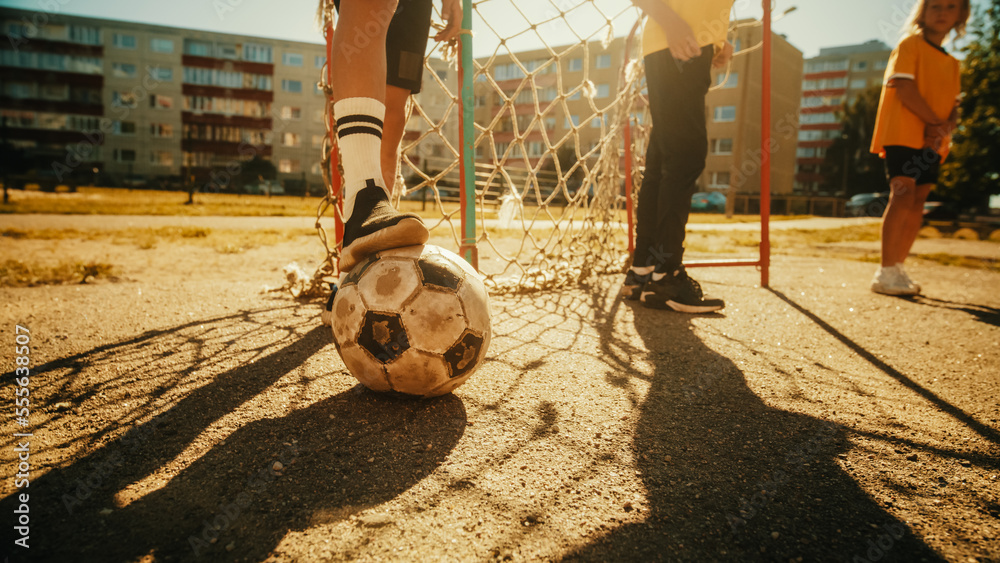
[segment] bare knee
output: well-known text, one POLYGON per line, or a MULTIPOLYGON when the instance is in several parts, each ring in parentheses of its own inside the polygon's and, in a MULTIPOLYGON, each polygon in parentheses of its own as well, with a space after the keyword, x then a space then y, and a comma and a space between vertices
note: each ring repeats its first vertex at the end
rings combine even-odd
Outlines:
POLYGON ((900 206, 904 208, 909 208, 913 206, 917 198, 917 187, 914 179, 902 176, 897 176, 890 179, 890 206, 900 206))

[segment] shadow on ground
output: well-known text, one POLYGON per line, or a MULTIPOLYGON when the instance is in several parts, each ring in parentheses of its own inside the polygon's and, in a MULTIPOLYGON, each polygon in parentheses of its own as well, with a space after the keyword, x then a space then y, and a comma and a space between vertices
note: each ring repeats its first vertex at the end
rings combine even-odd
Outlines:
MULTIPOLYGON (((634 437, 635 455, 651 509, 642 523, 626 524, 568 556, 565 560, 598 561, 617 560, 624 561, 674 560, 688 561, 938 561, 942 558, 911 533, 907 526, 885 511, 837 464, 838 456, 848 449, 845 430, 833 423, 770 407, 748 387, 745 374, 729 359, 709 349, 696 334, 690 316, 646 309, 617 300, 599 321, 612 324, 618 307, 633 306, 636 330, 655 367, 634 437)), ((607 341, 612 331, 602 331, 608 356, 617 356, 622 373, 629 373, 630 354, 646 354, 645 350, 628 350, 626 343, 607 341)))
MULTIPOLYGON (((119 422, 94 431, 105 436, 88 454, 74 458, 30 483, 31 518, 30 555, 31 561, 136 561, 150 555, 159 560, 178 561, 232 559, 263 560, 288 532, 337 521, 396 496, 433 471, 457 443, 467 423, 463 403, 453 395, 427 401, 377 396, 359 387, 320 399, 281 417, 257 416, 178 471, 166 470, 210 427, 295 371, 330 342, 329 329, 278 311, 256 312, 200 321, 157 332, 51 363, 46 369, 64 372, 57 390, 64 400, 80 406, 89 397, 122 392, 120 382, 77 381, 109 367, 115 358, 142 357, 163 346, 188 359, 179 361, 168 354, 148 362, 143 376, 163 382, 213 363, 215 348, 202 339, 210 332, 218 333, 221 346, 228 346, 226 334, 259 331, 279 336, 265 345, 247 345, 242 363, 211 376, 209 381, 158 408, 154 397, 143 407, 125 413, 147 419, 133 426, 119 422), (144 493, 128 503, 121 502, 121 492, 144 482, 144 493), (150 477, 160 473, 160 482, 150 487, 150 477), (128 429, 112 437, 109 428, 128 429)), ((13 495, 0 502, 0 509, 10 515, 18 505, 13 495)), ((73 415, 64 411, 48 421, 50 426, 69 422, 73 415)))

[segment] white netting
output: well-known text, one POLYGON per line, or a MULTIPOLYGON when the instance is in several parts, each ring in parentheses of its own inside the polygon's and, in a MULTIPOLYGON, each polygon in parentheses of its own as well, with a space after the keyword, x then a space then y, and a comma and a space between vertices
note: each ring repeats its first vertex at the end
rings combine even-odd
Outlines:
MULTIPOLYGON (((627 2, 596 0, 526 2, 522 0, 480 0, 473 3, 475 130, 475 206, 478 265, 494 292, 528 291, 574 283, 594 273, 623 271, 628 261, 628 219, 626 210, 624 134, 630 124, 633 193, 638 192, 648 124, 639 49, 638 11, 627 2)), ((446 61, 448 48, 430 41, 423 90, 409 105, 410 116, 401 151, 401 162, 394 195, 401 210, 420 213, 431 230, 431 242, 460 252, 463 240, 458 192, 461 154, 459 140, 460 88, 454 59, 446 61)), ((318 219, 338 211, 332 193, 318 211, 317 227, 330 255, 315 278, 333 278, 338 250, 318 219)), ((324 68, 321 83, 328 95, 332 91, 324 68)), ((332 7, 324 11, 327 24, 333 21, 332 7)), ((329 157, 324 163, 329 187, 329 157)), ((330 155, 330 134, 323 154, 330 155)))

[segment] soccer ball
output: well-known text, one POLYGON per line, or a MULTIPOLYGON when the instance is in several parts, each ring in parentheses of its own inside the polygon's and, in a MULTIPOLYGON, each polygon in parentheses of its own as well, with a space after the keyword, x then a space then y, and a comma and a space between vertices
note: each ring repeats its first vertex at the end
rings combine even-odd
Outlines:
POLYGON ((491 316, 488 294, 480 276, 468 263, 454 253, 433 245, 420 245, 379 252, 360 263, 343 277, 331 307, 334 342, 350 373, 369 389, 381 392, 391 391, 423 397, 439 396, 450 392, 465 382, 476 370, 485 356, 491 339, 491 316))

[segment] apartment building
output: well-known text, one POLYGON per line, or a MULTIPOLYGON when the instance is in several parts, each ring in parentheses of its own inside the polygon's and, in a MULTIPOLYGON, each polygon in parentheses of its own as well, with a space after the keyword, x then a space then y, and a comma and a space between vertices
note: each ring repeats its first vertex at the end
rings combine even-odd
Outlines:
MULTIPOLYGON (((0 12, 0 65, 2 124, 0 141, 23 152, 27 170, 85 184, 96 180, 111 185, 178 183, 191 178, 206 190, 231 190, 244 162, 255 156, 272 161, 288 191, 322 193, 321 149, 326 130, 324 119, 326 99, 318 84, 325 61, 325 45, 47 13, 41 22, 32 11, 4 9, 0 12)), ((441 120, 450 101, 436 88, 424 86, 436 100, 422 104, 441 120)), ((421 142, 423 154, 443 154, 441 135, 421 142)), ((439 77, 450 72, 442 61, 430 61, 439 77)), ((455 126, 447 125, 454 145, 457 136, 457 117, 455 126)))
POLYGON ((862 44, 825 48, 821 49, 819 55, 806 61, 802 85, 799 140, 797 152, 795 183, 795 192, 806 194, 841 195, 842 186, 827 186, 826 181, 827 175, 823 169, 826 151, 841 134, 840 114, 847 105, 852 104, 858 94, 871 87, 880 85, 892 49, 877 39, 862 44))

